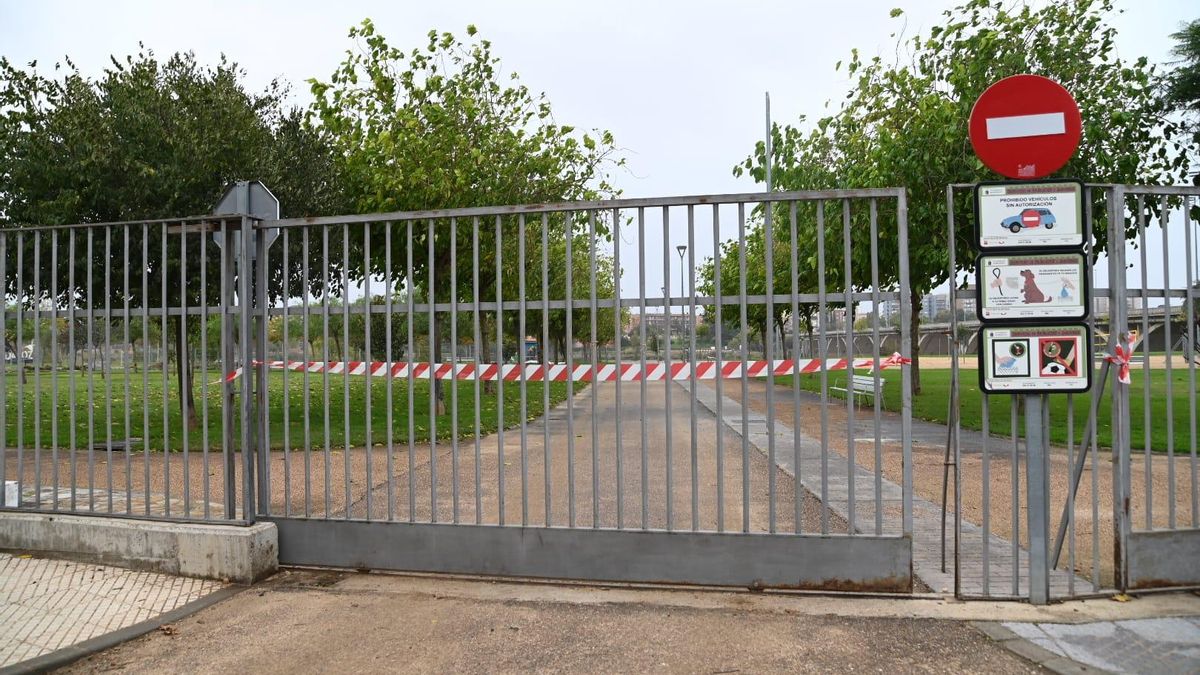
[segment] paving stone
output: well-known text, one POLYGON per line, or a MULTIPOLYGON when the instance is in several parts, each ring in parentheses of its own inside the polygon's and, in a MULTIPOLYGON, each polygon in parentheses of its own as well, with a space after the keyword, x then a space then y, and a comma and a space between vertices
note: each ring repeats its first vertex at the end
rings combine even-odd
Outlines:
POLYGON ((104 566, 44 559, 26 558, 0 552, 0 669, 140 622, 223 588, 220 582, 190 579, 104 566))

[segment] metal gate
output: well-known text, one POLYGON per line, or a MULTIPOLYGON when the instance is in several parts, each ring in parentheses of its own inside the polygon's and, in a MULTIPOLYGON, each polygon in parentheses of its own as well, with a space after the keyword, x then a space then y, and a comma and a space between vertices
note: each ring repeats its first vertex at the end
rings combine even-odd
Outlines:
MULTIPOLYGON (((953 557, 956 595, 966 598, 1030 598, 1030 571, 1040 567, 1049 582, 1049 599, 1079 597, 1155 587, 1200 585, 1200 571, 1194 563, 1200 553, 1196 410, 1197 330, 1197 222, 1194 210, 1200 188, 1087 185, 1084 191, 1085 223, 1108 245, 1101 251, 1088 248, 1091 271, 1092 390, 1087 394, 1052 395, 1042 423, 1052 437, 1044 470, 1049 479, 1050 511, 1045 513, 1026 501, 1027 465, 1017 396, 979 396, 973 359, 962 355, 976 353, 975 316, 952 315, 951 335, 955 338, 951 432, 945 458, 955 467, 952 503, 944 504, 954 520, 953 557), (1047 527, 1043 546, 1030 546, 1030 533, 1040 518, 1047 527), (1134 345, 1131 359, 1115 359, 1116 347, 1134 345), (1128 361, 1130 384, 1119 382, 1122 361, 1128 361)), ((955 253, 963 256, 961 223, 968 222, 970 185, 948 186, 949 238, 961 246, 950 254, 951 307, 976 294, 955 269, 955 253)))
POLYGON ((271 520, 279 527, 282 564, 578 579, 770 587, 910 591, 914 587, 909 371, 901 354, 881 353, 881 331, 898 323, 903 355, 911 332, 904 189, 865 189, 624 200, 276 220, 243 216, 0 231, 0 265, 10 265, 4 322, 33 322, 32 353, 5 364, 3 408, 15 423, 4 439, 4 478, 19 481, 20 508, 178 519, 271 520), (182 413, 176 380, 199 394, 191 425, 182 413), (834 334, 860 351, 833 357, 834 334), (57 389, 70 382, 69 402, 57 389))

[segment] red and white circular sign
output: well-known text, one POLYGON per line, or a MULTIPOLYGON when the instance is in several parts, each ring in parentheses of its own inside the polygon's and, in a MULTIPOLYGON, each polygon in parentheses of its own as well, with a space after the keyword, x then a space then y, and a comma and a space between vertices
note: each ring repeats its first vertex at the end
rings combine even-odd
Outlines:
POLYGON ((1031 179, 1048 176, 1066 164, 1078 147, 1082 131, 1082 123, 1078 105, 1068 91, 1055 81, 1041 76, 1025 74, 1008 77, 991 85, 974 104, 969 120, 969 136, 977 156, 993 171, 1010 178, 1031 179))

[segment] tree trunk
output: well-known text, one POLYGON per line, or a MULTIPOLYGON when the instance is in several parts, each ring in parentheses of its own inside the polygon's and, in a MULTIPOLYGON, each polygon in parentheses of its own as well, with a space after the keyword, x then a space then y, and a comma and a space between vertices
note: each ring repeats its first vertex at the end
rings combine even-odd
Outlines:
POLYGON ((433 321, 434 336, 431 347, 432 361, 430 370, 431 378, 431 391, 436 400, 436 415, 445 415, 445 393, 442 379, 434 377, 438 363, 442 363, 442 322, 440 316, 433 321))
POLYGON ((194 394, 194 380, 192 366, 187 341, 187 332, 186 321, 182 316, 175 320, 177 339, 177 351, 176 366, 180 397, 181 414, 186 421, 189 429, 196 429, 198 424, 194 394))
POLYGON ((921 393, 919 361, 920 347, 920 314, 922 306, 922 299, 919 293, 913 292, 911 296, 912 319, 910 325, 911 355, 911 367, 912 371, 911 384, 911 392, 915 396, 921 393))

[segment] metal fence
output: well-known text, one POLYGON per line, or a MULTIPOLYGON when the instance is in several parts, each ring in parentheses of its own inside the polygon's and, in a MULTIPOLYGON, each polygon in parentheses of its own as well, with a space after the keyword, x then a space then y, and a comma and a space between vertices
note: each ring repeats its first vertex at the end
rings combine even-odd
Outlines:
POLYGON ((19 481, 22 508, 165 518, 273 520, 280 528, 282 562, 589 579, 899 590, 912 589, 911 399, 903 359, 881 351, 879 311, 869 312, 870 353, 834 358, 826 335, 840 310, 847 344, 855 344, 854 308, 901 303, 901 353, 908 353, 909 318, 906 207, 902 188, 749 194, 481 208, 269 221, 246 217, 19 229, 0 232, 0 265, 8 265, 4 326, 13 325, 17 353, 2 377, 5 477, 19 481), (99 352, 103 367, 84 368, 77 357, 99 352), (180 403, 189 389, 199 395, 193 409, 180 403), (883 410, 891 395, 899 412, 883 410))
MULTIPOLYGON (((957 411, 947 457, 956 468, 953 494, 955 589, 959 597, 1028 598, 1030 570, 1040 565, 1048 572, 1050 598, 1080 597, 1154 586, 1182 586, 1200 583, 1193 563, 1200 541, 1197 519, 1196 395, 1197 333, 1196 220, 1191 213, 1199 188, 1087 185, 1084 192, 1085 221, 1107 246, 1088 249, 1093 310, 1088 321, 1095 349, 1090 360, 1092 388, 1088 394, 1052 395, 1042 423, 1053 437, 1044 471, 1049 483, 1050 513, 1042 514, 1025 498, 1025 449, 1019 430, 1018 396, 980 396, 978 404, 965 402, 976 395, 973 358, 956 358, 952 409, 957 411), (1127 344, 1131 329, 1137 334, 1131 385, 1117 383, 1117 368, 1107 358, 1118 344, 1127 344), (1041 516, 1048 522, 1048 556, 1043 560, 1030 546, 1029 525, 1041 516), (971 415, 986 432, 965 431, 959 419, 971 415)), ((953 185, 946 190, 951 242, 966 219, 971 185, 953 185)), ((964 293, 973 297, 975 291, 951 288, 951 304, 964 293)), ((949 266, 955 276, 954 251, 949 266)))

